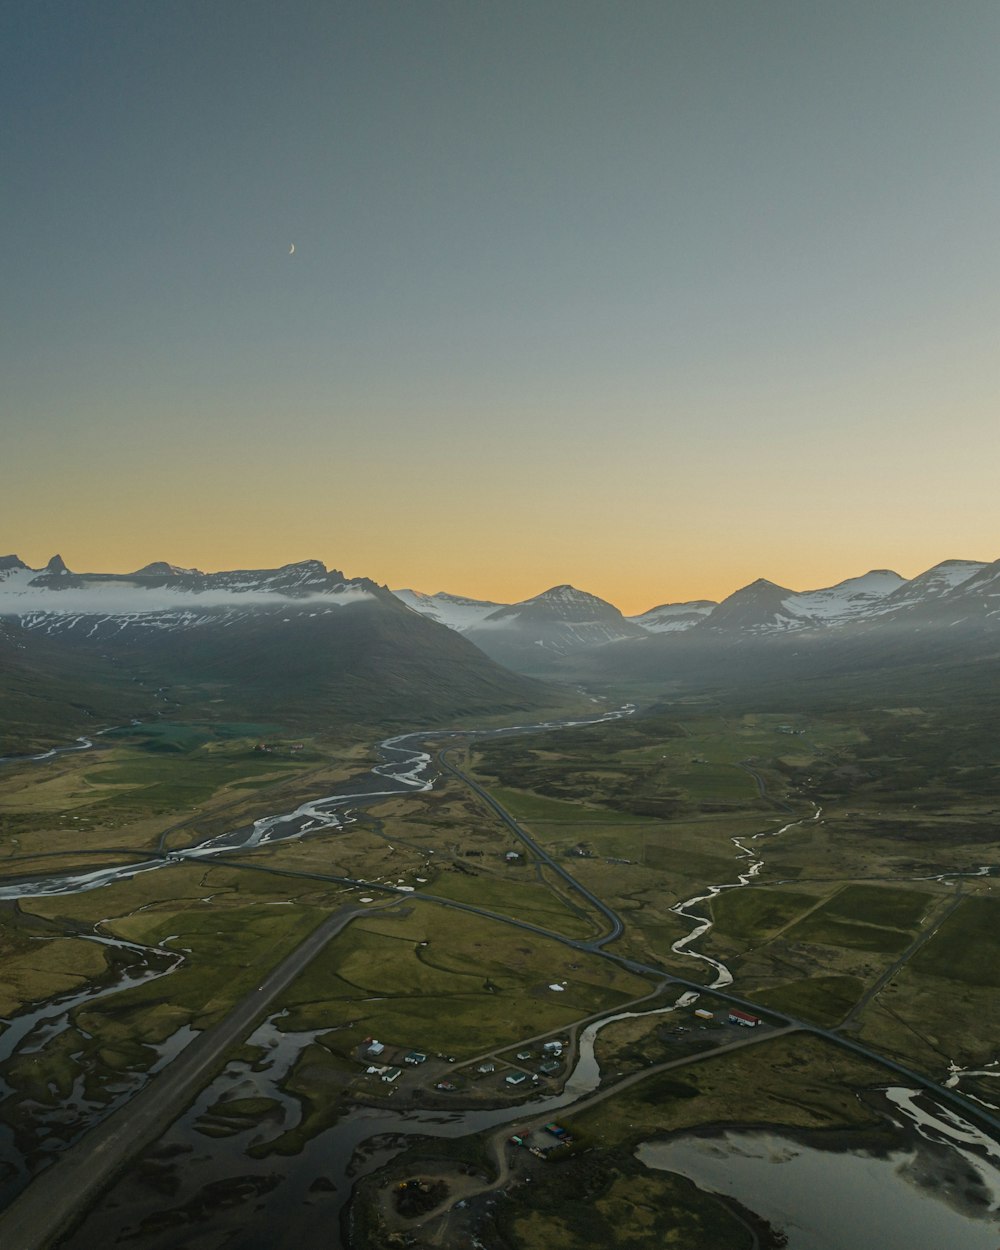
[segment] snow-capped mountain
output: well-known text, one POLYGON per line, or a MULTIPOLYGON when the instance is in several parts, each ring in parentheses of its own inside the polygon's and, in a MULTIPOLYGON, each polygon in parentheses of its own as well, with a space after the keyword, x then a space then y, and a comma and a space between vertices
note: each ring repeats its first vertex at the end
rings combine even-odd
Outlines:
POLYGON ((206 573, 157 562, 130 574, 77 574, 56 556, 42 569, 31 569, 15 556, 0 558, 0 732, 0 749, 63 725, 78 724, 84 708, 114 707, 139 716, 163 712, 159 689, 188 715, 326 725, 432 723, 462 714, 525 710, 552 701, 552 692, 500 667, 463 638, 409 610, 386 588, 364 578, 348 578, 314 560, 268 569, 206 573))
POLYGON ((710 614, 717 605, 716 601, 696 600, 689 602, 659 605, 639 615, 629 617, 625 619, 651 633, 665 633, 688 629, 710 614))
POLYGON ((902 581, 885 603, 885 609, 891 611, 949 597, 964 584, 987 567, 983 562, 960 560, 947 560, 908 581, 902 581))
POLYGON ((317 613, 331 612, 387 593, 368 580, 348 580, 340 572, 328 571, 320 561, 310 560, 276 569, 231 571, 208 574, 159 562, 150 564, 132 574, 73 574, 57 555, 42 570, 33 570, 14 556, 0 558, 0 616, 16 616, 26 630, 39 629, 51 634, 73 630, 86 630, 89 636, 103 637, 123 629, 188 629, 203 624, 230 624, 253 613, 287 611, 317 613))
POLYGON ((626 639, 644 637, 644 630, 625 619, 616 607, 598 597, 568 585, 560 585, 518 603, 502 606, 465 631, 466 636, 495 660, 519 671, 536 672, 544 670, 552 658, 588 650, 626 639))
POLYGON ((903 623, 912 616, 914 627, 919 617, 947 622, 967 617, 984 618, 1000 611, 995 589, 996 567, 979 561, 948 560, 910 580, 891 570, 876 569, 825 588, 797 591, 760 578, 717 603, 707 600, 663 604, 637 616, 625 617, 607 601, 564 584, 519 603, 504 606, 451 594, 424 595, 412 590, 395 592, 411 608, 463 634, 493 658, 519 671, 545 673, 558 658, 616 644, 629 644, 648 636, 691 634, 700 638, 814 634, 858 627, 884 619, 903 623))
POLYGON ((505 605, 440 592, 430 595, 410 589, 400 589, 392 592, 407 606, 425 616, 459 632, 465 632, 505 605))
MULTIPOLYGON (((857 644, 875 649, 900 646, 907 633, 924 631, 925 638, 948 629, 991 629, 1000 624, 1000 563, 950 559, 910 580, 891 570, 876 569, 828 587, 799 591, 760 578, 717 603, 706 600, 664 604, 628 619, 607 601, 569 586, 559 586, 523 602, 487 609, 492 605, 454 595, 421 596, 414 592, 397 592, 417 610, 462 633, 495 660, 517 671, 565 680, 600 680, 612 674, 649 676, 683 644, 686 655, 706 664, 719 649, 784 638, 819 644, 857 644)), ((768 652, 769 665, 777 653, 768 652)))
POLYGON ((910 584, 898 574, 889 570, 874 570, 862 576, 848 579, 832 587, 802 592, 789 590, 764 579, 759 579, 728 596, 699 624, 706 628, 759 632, 779 632, 835 626, 874 615, 886 609, 895 593, 910 584))

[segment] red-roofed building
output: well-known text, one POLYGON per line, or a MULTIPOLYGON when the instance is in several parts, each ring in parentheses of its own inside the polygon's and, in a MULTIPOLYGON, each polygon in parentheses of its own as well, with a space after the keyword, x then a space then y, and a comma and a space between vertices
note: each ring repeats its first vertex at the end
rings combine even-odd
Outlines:
POLYGON ((755 1027, 761 1024, 760 1018, 736 1008, 731 1008, 728 1017, 730 1023, 746 1027, 755 1027))

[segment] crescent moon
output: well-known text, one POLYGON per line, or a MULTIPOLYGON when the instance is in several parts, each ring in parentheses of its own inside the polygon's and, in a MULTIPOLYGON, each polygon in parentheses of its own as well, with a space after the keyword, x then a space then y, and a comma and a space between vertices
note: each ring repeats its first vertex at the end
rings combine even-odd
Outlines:
POLYGON ((288 254, 291 255, 295 253, 295 247, 294 243, 290 245, 289 252, 288 254))

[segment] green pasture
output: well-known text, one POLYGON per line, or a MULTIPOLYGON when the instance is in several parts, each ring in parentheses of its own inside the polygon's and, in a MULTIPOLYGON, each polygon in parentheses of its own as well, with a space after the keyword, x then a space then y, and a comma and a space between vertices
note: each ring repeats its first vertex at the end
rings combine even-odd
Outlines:
POLYGON ((835 1025, 847 1015, 864 992, 864 984, 859 978, 850 976, 818 976, 754 992, 754 999, 762 1005, 828 1027, 835 1025))
MULTIPOLYGON (((516 819, 533 823, 539 821, 562 824, 587 820, 598 820, 608 824, 608 813, 587 804, 588 795, 581 795, 579 802, 547 797, 530 792, 492 784, 488 789, 495 799, 516 819)), ((638 819, 624 815, 622 819, 623 823, 638 819)))
POLYGON ((902 952, 910 940, 910 935, 899 930, 844 920, 821 909, 808 916, 785 932, 786 941, 825 945, 888 955, 894 955, 902 952))
POLYGON ((954 913, 945 919, 937 931, 912 959, 910 965, 913 970, 937 975, 972 985, 1000 988, 1000 906, 996 900, 983 897, 967 897, 962 900, 954 913))
POLYGON ((862 885, 847 885, 840 890, 822 906, 786 931, 786 940, 836 946, 891 955, 900 953, 909 943, 931 898, 925 891, 862 885))
POLYGON ((700 802, 713 801, 733 803, 748 803, 760 800, 754 778, 745 770, 734 766, 710 763, 671 774, 671 783, 700 802))
POLYGON ((10 1016, 27 1004, 42 1002, 56 994, 75 989, 83 989, 91 981, 103 975, 108 967, 105 948, 98 944, 81 938, 36 936, 18 941, 0 931, 0 954, 2 958, 3 980, 0 989, 0 1015, 10 1016))
POLYGON ((32 913, 61 921, 72 915, 74 924, 103 922, 104 931, 144 945, 156 945, 168 939, 167 950, 189 952, 180 968, 169 976, 144 983, 86 1008, 94 1032, 115 1031, 111 1021, 124 1018, 130 1021, 127 1031, 140 1039, 147 1025, 146 1009, 166 1004, 181 1011, 195 1027, 204 1028, 258 984, 262 972, 282 959, 328 914, 330 906, 343 900, 338 888, 266 874, 242 873, 238 869, 177 864, 69 898, 58 896, 29 900, 32 913))
POLYGON ((324 950, 289 990, 283 1003, 291 1009, 284 1026, 291 1029, 330 1027, 338 1030, 325 1040, 337 1053, 347 1054, 370 1033, 391 1044, 419 1047, 466 1057, 508 1044, 649 993, 650 983, 599 959, 563 946, 557 942, 464 913, 418 903, 407 915, 383 913, 359 921, 324 950), (549 983, 568 982, 563 993, 549 991, 549 983))
POLYGON ((223 722, 211 724, 201 724, 174 722, 164 720, 117 728, 103 735, 105 739, 128 742, 148 751, 172 750, 188 752, 210 743, 242 738, 261 740, 283 732, 277 724, 269 723, 223 722))
POLYGON ((656 1073, 578 1113, 564 1112, 560 1119, 574 1135, 602 1148, 630 1145, 657 1135, 705 1124, 748 1123, 807 1128, 875 1124, 878 1118, 857 1099, 857 1089, 885 1082, 886 1070, 816 1038, 793 1034, 706 1059, 674 1072, 656 1073))
POLYGON ((171 753, 158 754, 137 750, 115 750, 115 760, 93 766, 81 779, 84 785, 94 788, 94 805, 106 808, 141 806, 155 812, 194 806, 210 798, 221 787, 245 782, 270 781, 301 769, 301 764, 289 759, 253 751, 248 745, 224 750, 199 750, 179 758, 171 753), (101 794, 101 787, 122 787, 116 794, 101 794))
POLYGON ((435 880, 430 892, 439 896, 469 903, 547 928, 570 937, 586 937, 594 934, 598 928, 570 909, 548 885, 532 880, 521 882, 513 878, 514 873, 523 874, 523 869, 511 868, 511 880, 483 874, 473 876, 454 872, 442 872, 435 880))
POLYGON ((896 888, 888 886, 849 884, 839 891, 825 906, 829 914, 842 919, 909 931, 918 929, 921 920, 935 896, 919 888, 896 888))
POLYGON ((716 929, 719 933, 739 940, 759 942, 789 924, 797 917, 817 903, 816 896, 784 889, 753 886, 721 892, 711 901, 710 906, 716 929))

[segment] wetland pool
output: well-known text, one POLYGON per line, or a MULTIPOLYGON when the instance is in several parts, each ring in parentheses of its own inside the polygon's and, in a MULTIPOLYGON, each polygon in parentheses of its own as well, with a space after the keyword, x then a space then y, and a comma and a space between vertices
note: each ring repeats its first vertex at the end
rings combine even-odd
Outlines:
POLYGON ((888 1150, 855 1134, 799 1134, 728 1129, 709 1133, 686 1133, 641 1144, 634 1153, 646 1167, 681 1174, 703 1190, 729 1198, 758 1215, 786 1236, 788 1250, 857 1250, 875 1246, 885 1250, 996 1250, 1000 1243, 1000 1172, 990 1159, 919 1131, 903 1129, 888 1150))

